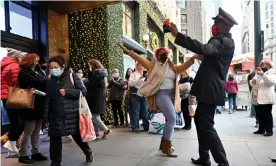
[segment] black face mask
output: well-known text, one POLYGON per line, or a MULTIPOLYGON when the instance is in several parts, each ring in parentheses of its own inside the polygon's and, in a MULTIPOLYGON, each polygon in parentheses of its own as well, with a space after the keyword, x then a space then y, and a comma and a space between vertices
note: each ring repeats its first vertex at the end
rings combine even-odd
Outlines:
POLYGON ((264 68, 261 68, 263 72, 265 72, 269 70, 267 67, 262 67, 264 68))
POLYGON ((165 53, 164 53, 160 55, 160 61, 164 63, 167 59, 168 57, 169 56, 165 53))
POLYGON ((42 70, 46 70, 47 68, 47 66, 43 65, 41 67, 42 70))

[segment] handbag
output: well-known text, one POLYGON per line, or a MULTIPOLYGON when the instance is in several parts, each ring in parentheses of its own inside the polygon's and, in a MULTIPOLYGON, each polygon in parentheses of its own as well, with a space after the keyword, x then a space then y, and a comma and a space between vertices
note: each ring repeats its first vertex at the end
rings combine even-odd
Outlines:
MULTIPOLYGON (((83 142, 88 142, 96 139, 96 134, 94 128, 94 126, 92 120, 92 115, 85 97, 82 94, 82 92, 80 92, 79 101, 79 128, 81 137, 83 142)), ((74 87, 75 87, 74 83, 74 79, 73 78, 72 73, 70 73, 70 79, 74 87)))
POLYGON ((189 95, 189 103, 188 107, 189 111, 189 116, 194 117, 197 107, 197 101, 195 96, 189 95))
POLYGON ((35 94, 34 93, 35 89, 33 88, 27 89, 23 89, 16 87, 11 86, 8 90, 8 94, 6 106, 9 109, 34 109, 35 98, 35 94))

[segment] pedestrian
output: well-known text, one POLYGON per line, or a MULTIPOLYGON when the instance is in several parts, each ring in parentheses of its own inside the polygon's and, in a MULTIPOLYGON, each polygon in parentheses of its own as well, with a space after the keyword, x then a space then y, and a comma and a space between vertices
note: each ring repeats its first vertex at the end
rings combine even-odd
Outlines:
POLYGON ((23 133, 24 127, 24 123, 18 114, 18 111, 13 109, 8 109, 6 106, 7 99, 8 95, 8 91, 9 87, 18 85, 18 74, 20 70, 19 64, 21 60, 21 52, 15 49, 7 48, 7 57, 4 57, 1 61, 1 98, 3 105, 7 112, 8 117, 10 122, 10 126, 8 136, 8 141, 6 141, 3 147, 9 150, 9 154, 11 153, 18 154, 19 152, 18 147, 17 149, 16 143, 19 139, 20 135, 23 133))
POLYGON ((144 68, 141 64, 137 63, 136 64, 136 68, 135 72, 130 75, 129 80, 130 93, 129 102, 130 112, 129 110, 132 132, 140 133, 139 132, 139 121, 141 117, 141 120, 142 118, 144 131, 148 131, 149 127, 149 120, 148 116, 147 103, 145 97, 142 96, 137 93, 139 88, 140 88, 145 81, 146 78, 144 74, 143 75, 144 68))
POLYGON ((258 129, 254 134, 260 134, 266 136, 272 136, 273 134, 273 123, 272 108, 275 103, 275 98, 276 96, 274 88, 276 84, 276 73, 273 68, 272 63, 272 62, 269 57, 264 57, 260 64, 260 67, 256 70, 256 74, 252 80, 251 79, 250 84, 252 87, 252 102, 255 108, 257 117, 259 122, 259 126, 258 129))
POLYGON ((231 114, 231 113, 236 111, 236 98, 238 91, 238 86, 237 82, 232 74, 231 73, 228 77, 228 79, 226 83, 226 91, 228 94, 229 110, 229 114, 231 114))
MULTIPOLYGON (((252 80, 256 74, 256 71, 254 70, 248 75, 247 80, 250 94, 252 91, 252 86, 250 84, 250 80, 252 80)), ((258 119, 256 114, 255 107, 252 103, 251 105, 251 108, 250 117, 253 117, 251 118, 255 117, 256 121, 255 127, 258 127, 259 125, 259 123, 257 119, 258 119)))
POLYGON ((217 105, 222 106, 224 103, 226 76, 235 51, 235 45, 230 33, 229 32, 233 25, 237 23, 230 14, 226 13, 222 8, 219 8, 219 14, 213 18, 214 24, 212 27, 212 33, 213 37, 209 40, 207 44, 204 44, 183 34, 178 32, 176 25, 172 23, 167 27, 176 38, 175 43, 191 51, 200 55, 203 60, 198 70, 191 90, 191 95, 197 96, 198 104, 194 119, 197 131, 199 146, 199 159, 192 159, 192 163, 200 165, 210 166, 211 164, 209 154, 209 150, 210 150, 216 163, 217 163, 221 166, 229 166, 225 151, 221 141, 214 127, 214 117, 217 105))
MULTIPOLYGON (((21 140, 19 157, 18 162, 24 164, 31 164, 35 161, 42 161, 47 160, 47 157, 41 154, 39 150, 39 143, 40 131, 42 126, 44 109, 45 96, 36 95, 34 103, 34 110, 20 110, 19 116, 23 119, 25 124, 24 129, 21 140), (31 158, 29 158, 30 152, 31 154, 31 158), (32 149, 29 148, 31 145, 32 149)), ((38 64, 39 56, 35 54, 27 54, 23 56, 23 57, 20 63, 20 67, 21 69, 18 75, 18 82, 19 88, 26 89, 33 88, 42 92, 46 92, 47 79, 46 75, 43 75, 34 70, 38 64)))
MULTIPOLYGON (((178 83, 178 74, 179 74, 185 71, 193 64, 195 59, 200 57, 196 55, 191 58, 182 65, 174 65, 172 61, 168 58, 169 54, 168 50, 164 47, 158 48, 155 52, 155 58, 152 62, 134 52, 129 50, 119 43, 117 43, 124 53, 129 55, 146 69, 149 73, 146 82, 141 86, 137 92, 139 95, 147 97, 148 103, 151 110, 160 110, 164 115, 167 121, 165 125, 163 134, 160 145, 160 150, 169 157, 177 157, 177 155, 172 148, 172 137, 175 125, 176 125, 176 112, 181 112, 180 103, 180 97, 178 83)), ((140 75, 140 80, 142 77, 140 75)))
POLYGON ((104 139, 111 131, 103 122, 100 115, 106 112, 106 96, 108 83, 107 82, 107 71, 104 67, 98 60, 93 59, 88 62, 89 67, 87 89, 88 87, 88 89, 86 98, 90 109, 92 114, 92 118, 95 130, 97 137, 99 137, 99 132, 102 131, 104 132, 102 138, 104 139))
POLYGON ((191 128, 191 124, 192 118, 189 113, 189 101, 190 91, 192 86, 193 80, 193 78, 189 76, 187 72, 183 72, 180 79, 179 83, 181 99, 181 110, 182 110, 185 123, 185 126, 181 129, 190 130, 191 128))
POLYGON ((49 122, 49 129, 48 134, 50 137, 50 152, 51 166, 61 166, 62 158, 62 137, 71 135, 75 142, 81 149, 85 155, 86 159, 85 164, 89 165, 94 162, 92 151, 89 146, 87 142, 83 142, 80 134, 79 127, 79 102, 80 92, 84 95, 86 94, 86 89, 81 80, 76 74, 71 72, 67 67, 66 69, 65 59, 61 56, 53 56, 49 61, 49 65, 50 69, 51 77, 48 83, 46 97, 45 106, 45 110, 44 119, 49 122), (72 74, 74 85, 71 80, 71 74, 72 74))

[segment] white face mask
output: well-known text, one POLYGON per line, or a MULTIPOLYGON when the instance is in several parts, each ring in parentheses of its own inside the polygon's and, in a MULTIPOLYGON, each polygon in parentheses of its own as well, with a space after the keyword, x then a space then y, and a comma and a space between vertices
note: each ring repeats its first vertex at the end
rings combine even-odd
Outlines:
POLYGON ((81 79, 83 76, 83 74, 78 74, 78 75, 81 79))

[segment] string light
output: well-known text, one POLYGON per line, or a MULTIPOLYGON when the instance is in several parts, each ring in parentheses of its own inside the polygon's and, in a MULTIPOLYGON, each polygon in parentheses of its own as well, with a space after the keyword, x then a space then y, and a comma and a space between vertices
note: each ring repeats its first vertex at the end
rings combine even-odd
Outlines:
MULTIPOLYGON (((71 65, 74 71, 82 69, 86 75, 88 71, 88 66, 87 62, 91 59, 97 59, 108 69, 109 73, 115 68, 119 69, 122 75, 124 74, 123 57, 123 51, 111 44, 122 40, 123 28, 123 8, 121 3, 118 4, 110 5, 103 7, 76 12, 68 15, 69 29, 69 35, 70 55, 71 65)), ((163 21, 158 14, 157 14, 148 1, 139 1, 139 8, 136 9, 135 16, 140 21, 134 21, 134 29, 136 36, 136 40, 140 41, 140 43, 143 43, 143 35, 148 33, 148 15, 155 21, 157 26, 162 30, 163 28, 163 21)), ((104 122, 108 124, 113 124, 113 118, 110 104, 107 104, 107 110, 103 117, 104 122)), ((173 44, 174 38, 170 35, 165 35, 165 46, 168 47, 168 40, 172 41, 173 44)))

